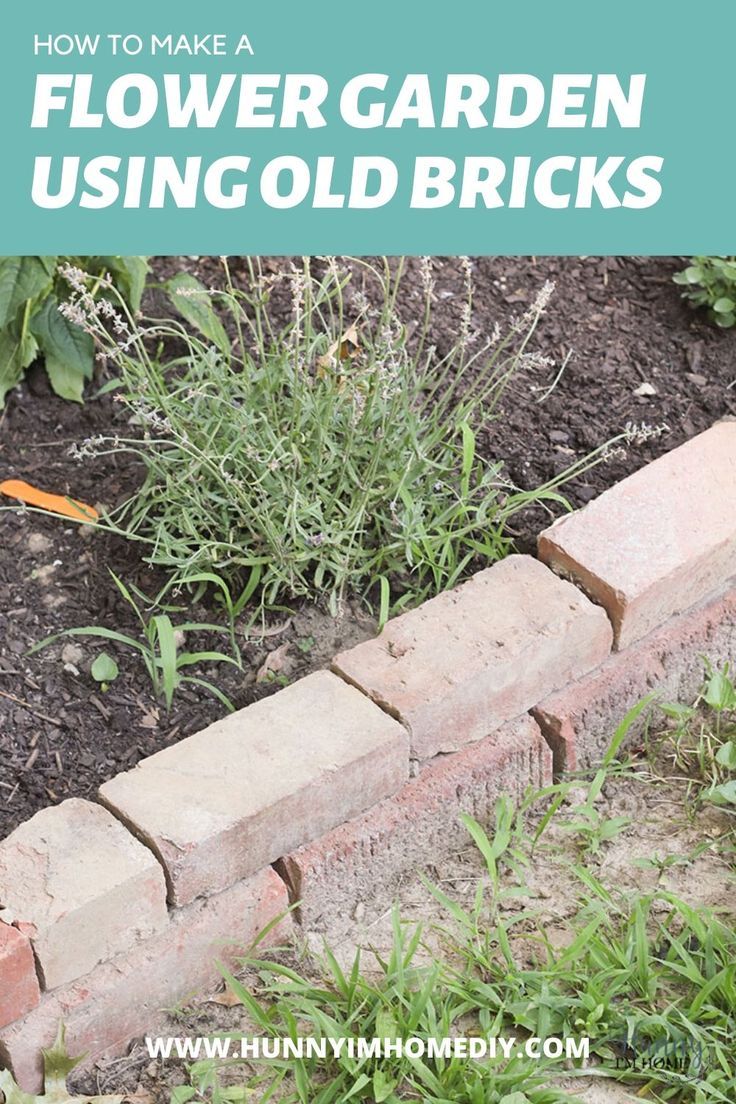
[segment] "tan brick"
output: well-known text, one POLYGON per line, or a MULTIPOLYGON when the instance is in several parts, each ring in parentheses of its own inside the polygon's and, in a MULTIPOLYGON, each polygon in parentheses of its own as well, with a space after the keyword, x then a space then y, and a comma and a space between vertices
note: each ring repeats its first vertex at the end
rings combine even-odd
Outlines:
POLYGON ((97 805, 72 798, 55 807, 44 808, 0 843, 0 917, 15 924, 31 939, 45 989, 54 989, 87 973, 100 963, 160 930, 168 923, 164 875, 154 855, 131 835, 109 812, 97 805))
POLYGON ((286 857, 276 866, 289 883, 293 899, 300 901, 298 916, 306 928, 318 931, 329 929, 331 937, 342 931, 355 937, 355 910, 361 909, 367 922, 388 907, 404 876, 470 843, 468 833, 459 818, 461 812, 469 813, 486 827, 492 823, 496 799, 503 793, 519 800, 529 786, 539 788, 552 781, 552 754, 533 719, 525 715, 484 739, 453 754, 439 756, 425 764, 417 777, 408 782, 397 794, 286 857))
POLYGON ((617 648, 625 648, 671 617, 721 589, 736 570, 736 422, 722 422, 638 471, 577 512, 561 519, 539 537, 539 557, 559 572, 578 581, 588 594, 606 609, 614 625, 617 648))
POLYGON ((105 784, 100 791, 102 800, 147 840, 160 856, 168 872, 171 900, 178 905, 222 889, 394 792, 408 776, 408 740, 403 728, 333 674, 319 671, 143 761, 139 766, 105 784))
POLYGON ((31 945, 28 939, 16 929, 0 921, 0 1029, 25 1015, 39 1003, 40 993, 31 945))
POLYGON ((388 622, 379 636, 337 656, 332 668, 397 717, 409 730, 413 755, 422 760, 484 737, 536 704, 541 698, 599 664, 611 651, 611 628, 603 611, 589 602, 574 586, 561 580, 532 557, 510 556, 461 585, 388 622))
MULTIPOLYGON (((628 711, 651 692, 658 701, 690 702, 695 699, 704 679, 706 658, 717 667, 728 661, 732 664, 736 655, 736 588, 732 587, 716 598, 703 603, 673 618, 624 651, 615 653, 595 671, 542 701, 533 712, 553 749, 556 773, 588 768, 600 762, 618 726, 628 711)), ((630 728, 629 739, 638 738, 651 711, 646 711, 630 728)))
MULTIPOLYGON (((36 1093, 43 1087, 40 1049, 53 1043, 59 1022, 65 1023, 67 1048, 72 1055, 86 1055, 87 1063, 100 1056, 125 1053, 131 1039, 142 1034, 178 1033, 164 1012, 217 985, 221 975, 216 962, 232 967, 262 929, 288 908, 286 886, 270 867, 218 895, 174 912, 168 929, 110 962, 101 965, 83 979, 45 996, 40 1006, 21 1021, 0 1032, 0 1064, 12 1069, 23 1090, 36 1093)), ((274 928, 259 949, 287 939, 291 931, 290 916, 274 928)))

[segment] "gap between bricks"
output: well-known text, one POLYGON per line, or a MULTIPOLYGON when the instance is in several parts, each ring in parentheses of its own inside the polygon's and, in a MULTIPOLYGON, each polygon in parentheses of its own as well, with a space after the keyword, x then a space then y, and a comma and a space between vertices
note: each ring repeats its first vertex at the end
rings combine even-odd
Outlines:
MULTIPOLYGON (((300 923, 317 930, 340 913, 346 923, 358 901, 392 893, 401 874, 462 841, 460 810, 486 820, 496 796, 547 783, 556 774, 598 762, 620 717, 655 685, 673 697, 694 696, 701 680, 703 655, 720 662, 736 655, 736 523, 726 506, 736 499, 736 422, 722 422, 637 472, 540 534, 537 558, 513 555, 387 624, 379 636, 335 657, 330 672, 318 672, 166 749, 101 786, 99 804, 73 799, 40 812, 0 843, 0 1059, 29 1092, 41 1087, 39 1048, 51 1044, 60 1018, 67 1022, 69 1043, 95 1056, 121 1047, 156 1020, 160 1008, 216 977, 212 948, 227 962, 265 925, 298 900, 300 923), (41 865, 27 858, 41 837, 47 852, 41 865), (235 794, 228 781, 236 767, 249 770, 235 794)), ((272 935, 279 939, 289 932, 290 917, 272 935)))

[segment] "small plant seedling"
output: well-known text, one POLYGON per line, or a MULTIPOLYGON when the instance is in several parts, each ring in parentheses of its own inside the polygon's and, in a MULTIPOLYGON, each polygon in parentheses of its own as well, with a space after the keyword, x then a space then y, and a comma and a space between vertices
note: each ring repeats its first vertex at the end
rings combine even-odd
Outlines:
POLYGON ((96 658, 91 667, 91 674, 94 680, 101 684, 103 690, 107 689, 108 685, 118 677, 119 673, 118 665, 114 658, 110 656, 107 652, 101 652, 96 658))
POLYGON ((230 711, 235 710, 232 702, 220 689, 207 680, 184 672, 198 663, 226 663, 241 668, 240 655, 231 656, 215 651, 190 652, 181 649, 179 641, 194 632, 232 632, 215 624, 187 622, 174 625, 168 613, 159 613, 147 616, 141 604, 148 599, 135 588, 128 588, 116 574, 110 571, 112 579, 123 597, 133 610, 139 623, 141 632, 138 638, 100 626, 90 626, 68 629, 61 633, 48 637, 31 648, 28 654, 32 654, 48 646, 64 636, 85 636, 98 637, 132 649, 140 654, 151 681, 155 695, 166 703, 166 710, 170 710, 176 689, 183 684, 189 683, 201 686, 214 696, 230 711))
POLYGON ((297 648, 304 654, 308 654, 314 647, 316 642, 314 636, 310 635, 297 640, 297 648))
POLYGON ((730 328, 736 325, 736 256, 701 256, 692 258, 692 264, 673 277, 674 281, 685 289, 681 294, 696 307, 707 307, 710 319, 723 328, 730 328))
POLYGON ((122 1104, 125 1095, 72 1096, 67 1089, 65 1080, 82 1059, 68 1056, 65 1044, 65 1031, 61 1024, 53 1046, 42 1051, 44 1071, 44 1092, 36 1095, 24 1092, 17 1085, 10 1071, 0 1069, 0 1098, 7 1104, 122 1104))

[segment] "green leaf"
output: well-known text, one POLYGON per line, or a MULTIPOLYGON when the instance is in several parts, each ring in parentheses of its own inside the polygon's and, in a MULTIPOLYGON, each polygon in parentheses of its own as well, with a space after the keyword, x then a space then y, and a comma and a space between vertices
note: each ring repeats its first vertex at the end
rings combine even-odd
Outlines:
POLYGON ((185 273, 179 273, 164 285, 174 307, 185 319, 195 327, 224 354, 229 355, 230 343, 226 332, 212 304, 211 298, 206 288, 192 275, 185 273))
POLYGON ((35 1095, 23 1092, 17 1085, 10 1071, 0 1070, 0 1092, 3 1096, 6 1104, 120 1104, 124 1098, 120 1095, 92 1096, 74 1096, 69 1093, 66 1086, 66 1080, 69 1074, 78 1064, 81 1059, 69 1057, 64 1044, 64 1027, 60 1024, 53 1047, 42 1050, 43 1057, 45 1090, 43 1094, 35 1095))
POLYGON ((734 312, 736 309, 736 301, 727 297, 722 297, 713 302, 713 310, 716 312, 726 314, 734 312))
POLYGON ((65 399, 81 402, 84 382, 92 376, 94 353, 94 344, 91 336, 60 313, 58 299, 51 294, 31 320, 31 329, 45 357, 46 370, 55 393, 65 399))
POLYGON ((716 804, 736 804, 736 779, 715 787, 708 793, 708 798, 716 804))
POLYGON ((736 771, 736 741, 731 740, 721 746, 715 757, 718 764, 730 770, 736 771))
POLYGON ((153 617, 151 623, 158 645, 157 665, 161 667, 162 683, 163 691, 167 709, 171 708, 174 692, 178 683, 177 668, 177 652, 174 628, 168 615, 161 614, 153 617))
POLYGON ((375 1104, 383 1104, 393 1092, 397 1083, 395 1079, 390 1079, 381 1069, 376 1069, 373 1076, 373 1081, 372 1088, 375 1104))
POLYGON ((709 678, 703 695, 703 699, 707 705, 719 712, 736 707, 736 691, 726 669, 714 671, 709 678))
POLYGON ((112 275, 119 290, 131 308, 133 312, 137 312, 141 306, 142 296, 145 289, 146 278, 149 271, 148 257, 144 256, 132 255, 134 256, 110 256, 100 258, 104 268, 112 275))
POLYGON ((119 668, 114 658, 105 652, 101 652, 94 661, 91 667, 91 675, 98 683, 109 683, 115 680, 119 674, 119 668))
POLYGON ((32 334, 27 331, 23 333, 20 323, 15 323, 9 327, 0 331, 0 409, 3 404, 7 393, 15 387, 20 381, 26 368, 33 362, 38 352, 38 346, 32 334))
POLYGON ((19 309, 25 301, 32 299, 51 288, 57 259, 56 257, 9 256, 0 258, 0 328, 4 327, 15 318, 19 309))

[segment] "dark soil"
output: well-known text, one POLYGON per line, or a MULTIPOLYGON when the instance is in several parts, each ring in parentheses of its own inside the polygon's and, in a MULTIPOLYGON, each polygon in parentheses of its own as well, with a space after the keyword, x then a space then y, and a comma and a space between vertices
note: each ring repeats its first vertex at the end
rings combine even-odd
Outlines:
MULTIPOLYGON (((648 461, 736 410, 736 331, 721 333, 683 303, 671 280, 681 258, 480 258, 473 261, 475 291, 473 325, 485 334, 526 308, 546 279, 555 280, 557 291, 534 339, 535 348, 560 362, 572 350, 567 368, 549 393, 557 368, 518 380, 504 398, 500 419, 486 427, 479 441, 485 456, 505 461, 511 479, 530 489, 620 432, 628 422, 668 427, 667 431, 593 469, 567 489, 572 504, 580 505, 648 461)), ((141 564, 135 547, 115 538, 37 514, 1 513, 0 525, 0 838, 39 808, 73 795, 90 796, 102 780, 222 716, 223 706, 196 687, 181 688, 170 714, 154 699, 143 666, 133 652, 114 649, 122 675, 104 692, 88 671, 103 642, 68 638, 28 658, 27 649, 48 635, 72 626, 97 625, 135 634, 135 617, 111 583, 109 569, 154 596, 164 579, 141 564)), ((107 457, 80 464, 67 455, 69 445, 118 427, 121 409, 106 396, 77 407, 53 397, 41 368, 36 366, 0 416, 0 479, 13 477, 93 503, 115 504, 135 491, 141 473, 129 457, 107 457)), ((238 708, 327 662, 337 650, 371 634, 374 622, 356 605, 337 623, 319 610, 303 606, 254 632, 243 646, 245 672, 222 666, 196 672, 215 681, 238 708), (270 651, 274 672, 257 677, 270 651)), ((464 299, 462 265, 453 258, 433 261, 437 297, 433 338, 441 353, 455 342, 464 299)), ((155 263, 158 277, 183 266, 211 285, 222 278, 216 258, 168 258, 155 263)), ((400 304, 404 319, 418 315, 423 299, 417 260, 409 261, 400 304)), ((527 550, 545 517, 529 512, 518 535, 519 546, 527 550)), ((184 610, 172 619, 212 619, 212 610, 184 610)), ((232 257, 234 276, 244 280, 244 271, 232 257)), ((224 639, 203 642, 221 648, 224 639)))

